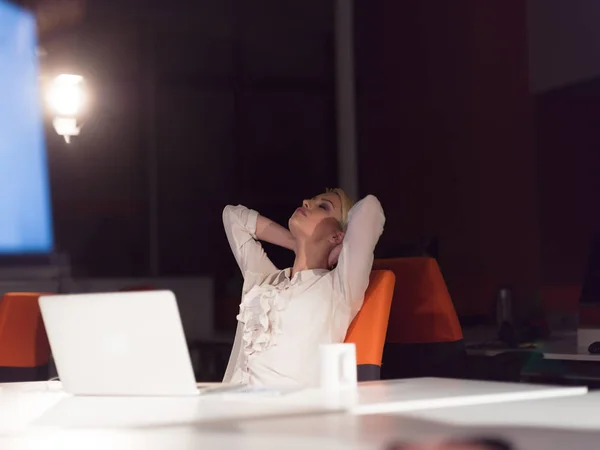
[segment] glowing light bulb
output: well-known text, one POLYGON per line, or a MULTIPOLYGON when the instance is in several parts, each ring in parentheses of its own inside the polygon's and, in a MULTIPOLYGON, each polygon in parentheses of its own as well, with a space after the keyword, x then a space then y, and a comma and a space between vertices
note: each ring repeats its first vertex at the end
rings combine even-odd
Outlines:
POLYGON ((83 83, 83 77, 78 75, 62 74, 57 77, 50 86, 47 98, 49 104, 54 111, 59 116, 75 116, 80 113, 85 101, 85 95, 83 83))

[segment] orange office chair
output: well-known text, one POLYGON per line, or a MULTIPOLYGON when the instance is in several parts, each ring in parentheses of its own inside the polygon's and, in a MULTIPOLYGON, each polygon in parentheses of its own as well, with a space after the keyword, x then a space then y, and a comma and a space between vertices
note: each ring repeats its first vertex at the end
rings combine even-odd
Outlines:
POLYGON ((4 382, 27 381, 36 381, 48 379, 48 364, 50 356, 50 349, 38 302, 41 293, 6 293, 0 302, 0 381, 4 382))
POLYGON ((396 258, 375 260, 373 267, 377 269, 388 269, 394 272, 397 282, 395 286, 394 297, 391 309, 386 343, 384 351, 382 379, 431 376, 462 377, 465 353, 462 331, 453 303, 438 265, 435 259, 424 257, 416 258, 396 258))
POLYGON ((393 272, 388 270, 375 270, 371 272, 369 285, 365 295, 363 306, 350 325, 345 339, 345 343, 352 343, 356 344, 357 357, 358 381, 380 380, 382 358, 395 282, 395 276, 393 272))

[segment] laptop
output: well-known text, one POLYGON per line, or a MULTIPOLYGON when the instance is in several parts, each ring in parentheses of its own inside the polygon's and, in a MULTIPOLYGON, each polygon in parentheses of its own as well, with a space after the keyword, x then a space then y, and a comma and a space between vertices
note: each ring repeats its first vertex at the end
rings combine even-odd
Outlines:
POLYGON ((56 366, 64 391, 76 395, 119 396, 179 396, 198 395, 198 390, 175 297, 171 291, 132 292, 42 296, 38 300, 56 366))

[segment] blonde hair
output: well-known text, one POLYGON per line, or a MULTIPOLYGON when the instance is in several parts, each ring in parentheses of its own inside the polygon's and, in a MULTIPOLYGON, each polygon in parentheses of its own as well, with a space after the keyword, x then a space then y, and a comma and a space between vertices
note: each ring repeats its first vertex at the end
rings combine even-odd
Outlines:
POLYGON ((325 193, 332 193, 336 194, 340 198, 341 204, 341 218, 340 223, 343 231, 345 231, 348 224, 348 214, 354 203, 348 196, 343 189, 339 188, 334 188, 332 189, 327 189, 325 193))

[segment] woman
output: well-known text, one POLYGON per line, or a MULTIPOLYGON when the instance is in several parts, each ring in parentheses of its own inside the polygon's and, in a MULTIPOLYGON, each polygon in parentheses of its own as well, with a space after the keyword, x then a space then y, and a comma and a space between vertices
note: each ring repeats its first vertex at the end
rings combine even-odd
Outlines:
POLYGON ((368 284, 375 246, 382 232, 385 219, 380 203, 374 196, 368 196, 354 206, 341 189, 335 189, 303 202, 289 220, 289 230, 243 206, 227 206, 223 213, 224 226, 230 246, 244 277, 243 293, 236 336, 224 381, 232 383, 281 386, 314 385, 318 383, 318 353, 320 344, 343 343, 349 325, 361 307, 368 284), (281 271, 269 260, 258 240, 267 242, 293 250, 296 255, 293 267, 281 271))

